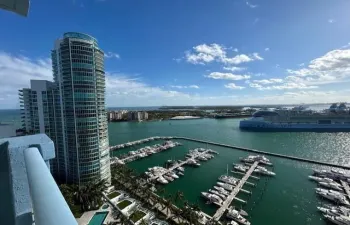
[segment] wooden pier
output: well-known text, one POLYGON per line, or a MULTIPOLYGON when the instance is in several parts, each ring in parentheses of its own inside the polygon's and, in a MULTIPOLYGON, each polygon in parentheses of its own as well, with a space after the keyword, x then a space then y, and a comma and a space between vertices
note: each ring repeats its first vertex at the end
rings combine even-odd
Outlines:
POLYGON ((347 182, 346 182, 342 180, 340 181, 344 189, 346 194, 347 194, 347 196, 349 199, 350 201, 350 188, 347 182))
POLYGON ((254 162, 254 164, 252 165, 244 176, 234 188, 233 190, 227 198, 223 203, 222 205, 216 212, 213 216, 212 218, 217 221, 220 219, 226 210, 230 205, 235 197, 239 192, 248 179, 251 175, 254 170, 258 165, 258 162, 254 162))
POLYGON ((157 175, 150 178, 148 179, 150 180, 154 180, 159 178, 159 177, 164 175, 177 168, 182 166, 186 164, 191 160, 194 160, 200 156, 201 156, 208 153, 209 152, 211 152, 211 150, 208 150, 201 152, 199 154, 195 154, 197 155, 191 157, 180 163, 178 163, 173 166, 169 168, 164 170, 164 172, 157 174, 157 175))

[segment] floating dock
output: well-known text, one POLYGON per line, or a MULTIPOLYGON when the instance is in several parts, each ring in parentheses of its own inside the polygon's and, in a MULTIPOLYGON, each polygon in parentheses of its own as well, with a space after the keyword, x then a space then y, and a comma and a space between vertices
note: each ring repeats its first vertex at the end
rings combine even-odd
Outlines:
POLYGON ((234 188, 233 190, 227 198, 213 216, 212 219, 218 221, 222 216, 226 210, 231 204, 236 195, 237 195, 253 172, 256 167, 258 166, 258 162, 254 162, 254 164, 252 165, 244 176, 234 188))
POLYGON ((189 158, 184 161, 180 163, 178 163, 171 167, 165 170, 163 171, 165 172, 160 173, 156 176, 154 176, 148 179, 152 180, 155 180, 159 178, 159 177, 164 175, 178 168, 179 167, 180 167, 186 164, 191 160, 193 160, 197 158, 210 152, 212 151, 210 150, 206 150, 202 152, 201 152, 198 154, 189 158))
POLYGON ((207 141, 196 139, 184 137, 172 137, 172 139, 180 139, 184 140, 197 142, 207 144, 214 145, 222 147, 231 148, 254 153, 267 155, 282 158, 298 161, 299 161, 316 164, 333 167, 345 169, 350 170, 350 167, 348 166, 339 165, 320 161, 308 159, 292 156, 285 155, 281 154, 268 152, 244 147, 235 146, 207 141))

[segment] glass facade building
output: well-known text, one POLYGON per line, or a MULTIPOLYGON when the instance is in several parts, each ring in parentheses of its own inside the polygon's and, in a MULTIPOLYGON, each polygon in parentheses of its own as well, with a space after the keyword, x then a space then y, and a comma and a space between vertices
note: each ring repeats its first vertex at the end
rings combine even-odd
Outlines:
POLYGON ((47 133, 55 143, 56 149, 56 157, 51 163, 52 172, 55 177, 62 182, 81 184, 85 184, 91 181, 103 179, 110 183, 110 169, 109 146, 106 110, 105 109, 105 86, 104 55, 103 51, 98 48, 97 40, 89 35, 78 33, 70 32, 64 34, 63 38, 56 41, 51 54, 52 58, 53 76, 54 81, 48 90, 43 93, 39 100, 39 104, 43 105, 43 116, 44 132, 40 128, 40 115, 40 110, 35 105, 38 101, 32 85, 30 92, 30 102, 35 104, 28 105, 26 94, 27 88, 21 91, 23 102, 23 115, 29 110, 30 120, 24 118, 26 130, 37 133, 47 133), (31 123, 27 125, 27 121, 31 123))

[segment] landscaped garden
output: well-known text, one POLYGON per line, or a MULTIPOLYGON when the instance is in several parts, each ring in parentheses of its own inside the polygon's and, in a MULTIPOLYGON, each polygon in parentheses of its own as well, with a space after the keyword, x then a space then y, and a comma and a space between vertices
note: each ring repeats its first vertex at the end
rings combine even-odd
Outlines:
POLYGON ((106 196, 110 199, 112 199, 120 195, 120 193, 115 191, 111 193, 106 196))
POLYGON ((131 214, 130 217, 131 221, 135 223, 141 219, 147 214, 139 210, 137 210, 131 214))
POLYGON ((132 202, 128 200, 124 200, 120 202, 117 204, 117 207, 121 210, 122 210, 131 204, 132 202))

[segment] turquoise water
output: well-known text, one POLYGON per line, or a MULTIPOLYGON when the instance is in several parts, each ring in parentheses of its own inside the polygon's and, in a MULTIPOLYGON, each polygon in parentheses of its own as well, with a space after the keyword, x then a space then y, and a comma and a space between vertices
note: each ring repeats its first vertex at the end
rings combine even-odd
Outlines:
POLYGON ((103 222, 108 214, 108 212, 96 212, 92 218, 89 222, 89 224, 87 225, 102 225, 103 223, 103 222))
MULTIPOLYGON (((349 165, 350 154, 349 149, 350 137, 349 133, 261 133, 243 132, 238 129, 239 119, 218 120, 210 119, 201 120, 148 122, 142 123, 109 123, 109 136, 111 145, 122 143, 152 136, 184 136, 258 149, 266 151, 281 153, 346 165, 349 165)), ((254 193, 250 196, 241 192, 237 197, 247 201, 246 205, 233 201, 234 206, 241 207, 249 213, 249 219, 252 224, 286 225, 305 224, 314 225, 326 223, 316 209, 321 203, 314 190, 316 184, 308 180, 308 175, 312 174, 312 169, 321 167, 316 165, 272 157, 268 157, 274 163, 274 170, 277 175, 273 178, 263 178, 258 181, 250 179, 249 181, 255 183, 257 187, 243 186, 254 193)), ((210 161, 201 162, 202 166, 198 168, 186 167, 185 175, 164 187, 168 193, 173 194, 178 190, 182 191, 186 199, 193 203, 197 203, 207 214, 213 214, 217 208, 214 206, 205 204, 205 200, 201 198, 200 192, 206 191, 216 183, 218 176, 226 173, 227 164, 232 169, 232 163, 238 163, 240 157, 248 156, 247 152, 209 145, 209 147, 221 153, 210 161)), ((167 151, 127 164, 138 172, 144 172, 147 168, 157 165, 163 165, 167 159, 183 159, 188 149, 199 147, 206 147, 206 145, 188 141, 181 141, 182 145, 167 151)), ((157 141, 114 152, 113 155, 121 154, 130 150, 134 150, 146 145, 152 145, 161 141, 157 141)))

